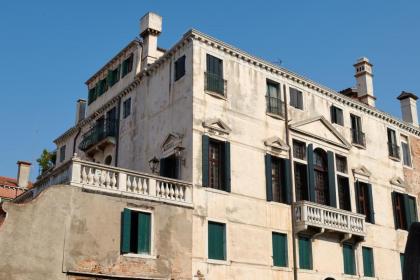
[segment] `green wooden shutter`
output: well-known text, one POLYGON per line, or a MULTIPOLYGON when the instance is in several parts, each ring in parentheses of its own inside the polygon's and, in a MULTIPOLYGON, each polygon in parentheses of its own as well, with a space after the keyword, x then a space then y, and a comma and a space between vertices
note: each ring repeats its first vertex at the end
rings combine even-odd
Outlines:
POLYGON ((298 240, 299 246, 299 268, 304 269, 312 269, 312 253, 311 242, 310 238, 300 236, 298 240))
POLYGON ((334 159, 335 155, 332 151, 328 151, 327 153, 328 157, 328 174, 329 194, 329 205, 333 207, 337 207, 336 194, 336 179, 335 170, 334 159))
POLYGON ((107 76, 106 81, 109 87, 113 86, 114 82, 113 75, 113 71, 109 70, 107 74, 107 76))
POLYGON ((209 183, 209 137, 206 135, 202 135, 202 183, 203 187, 208 187, 209 183))
POLYGON ((393 212, 394 224, 396 230, 398 228, 397 217, 396 208, 397 198, 397 194, 394 190, 391 194, 392 204, 393 212))
POLYGON ((208 222, 208 259, 225 260, 226 258, 226 245, 225 226, 224 224, 213 222, 208 222))
POLYGON ((230 192, 231 192, 231 166, 230 161, 231 163, 230 156, 231 158, 230 151, 230 144, 229 142, 225 142, 224 145, 224 185, 225 191, 230 192))
POLYGON ((356 207, 356 212, 359 213, 360 213, 360 206, 359 197, 360 189, 359 182, 357 179, 354 186, 355 186, 355 191, 356 207))
POLYGON ((374 224, 375 223, 375 219, 374 206, 372 192, 372 186, 371 184, 367 184, 368 191, 368 195, 369 219, 370 223, 374 224))
POLYGON ((408 196, 410 195, 404 194, 404 206, 406 222, 407 226, 407 230, 409 230, 412 223, 417 221, 417 216, 416 203, 415 198, 408 196))
POLYGON ((355 267, 355 256, 353 246, 350 244, 343 244, 343 251, 344 269, 344 273, 350 275, 354 275, 356 274, 355 267))
POLYGON ((124 253, 128 253, 130 252, 131 232, 131 210, 125 208, 123 211, 122 216, 122 224, 121 243, 121 252, 124 253))
POLYGON ((137 252, 140 253, 146 254, 150 254, 151 240, 151 214, 149 213, 139 212, 138 215, 138 237, 137 252))
POLYGON ((291 162, 289 159, 285 159, 281 161, 284 163, 284 169, 283 167, 284 173, 284 177, 283 175, 284 180, 283 184, 285 196, 285 203, 290 204, 292 203, 292 190, 291 171, 291 162))
POLYGON ((308 177, 307 175, 308 181, 308 192, 309 200, 313 202, 315 202, 315 195, 314 176, 314 161, 313 148, 313 144, 309 144, 307 148, 307 159, 308 177))
POLYGON ((273 264, 274 266, 283 267, 287 267, 288 263, 287 241, 287 235, 285 234, 277 233, 273 232, 272 235, 273 258, 273 264))
POLYGON ((400 260, 401 270, 401 274, 403 274, 404 269, 405 255, 402 253, 400 253, 400 260))
POLYGON ((267 154, 265 156, 265 168, 266 186, 266 195, 267 201, 271 201, 273 200, 272 187, 272 172, 271 159, 271 155, 267 154))
POLYGON ((373 277, 374 277, 374 266, 373 253, 372 248, 362 247, 363 264, 364 270, 364 276, 373 277))

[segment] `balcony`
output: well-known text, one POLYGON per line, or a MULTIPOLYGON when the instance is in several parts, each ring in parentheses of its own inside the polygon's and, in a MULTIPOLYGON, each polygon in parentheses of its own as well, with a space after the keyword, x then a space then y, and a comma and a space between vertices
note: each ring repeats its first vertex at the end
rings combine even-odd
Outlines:
POLYGON ((97 150, 103 150, 108 145, 115 145, 115 140, 117 129, 117 122, 114 120, 107 120, 103 123, 97 123, 87 132, 83 135, 83 139, 79 145, 79 149, 85 152, 88 156, 92 156, 97 150))
POLYGON ((364 147, 366 147, 365 137, 365 133, 359 130, 353 129, 351 129, 352 144, 358 145, 364 147))
POLYGON ((355 213, 335 208, 307 201, 299 201, 294 204, 295 226, 296 231, 316 234, 329 232, 333 232, 343 234, 350 238, 353 236, 364 238, 366 234, 365 216, 360 214, 355 213))
POLYGON ((280 98, 267 96, 266 95, 267 112, 268 114, 277 116, 282 117, 284 117, 284 103, 280 98))
POLYGON ((53 171, 41 177, 38 181, 34 183, 34 187, 29 191, 17 198, 16 202, 21 202, 34 197, 43 190, 52 185, 69 185, 79 187, 85 190, 93 192, 132 198, 142 199, 190 207, 192 207, 192 184, 184 181, 171 179, 153 175, 115 167, 104 165, 82 160, 74 156, 72 159, 53 171))
POLYGON ((214 73, 205 72, 205 90, 214 93, 223 97, 226 97, 226 80, 224 80, 220 75, 212 74, 214 73))
POLYGON ((400 147, 398 145, 388 142, 388 146, 389 156, 391 157, 399 160, 400 158, 400 147))

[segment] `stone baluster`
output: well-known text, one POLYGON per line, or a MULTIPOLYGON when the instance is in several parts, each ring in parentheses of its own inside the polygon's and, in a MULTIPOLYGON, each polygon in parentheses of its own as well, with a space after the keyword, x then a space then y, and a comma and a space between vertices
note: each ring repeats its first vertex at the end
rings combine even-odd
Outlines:
POLYGON ((149 194, 152 196, 158 197, 159 196, 158 193, 160 191, 159 188, 159 183, 153 178, 149 178, 148 181, 149 194))

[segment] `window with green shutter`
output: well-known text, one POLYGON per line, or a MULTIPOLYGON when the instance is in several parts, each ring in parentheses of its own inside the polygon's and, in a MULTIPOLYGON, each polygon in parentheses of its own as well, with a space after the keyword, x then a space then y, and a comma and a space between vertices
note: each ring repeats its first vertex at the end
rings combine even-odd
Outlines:
POLYGON ((151 254, 151 213, 134 211, 129 209, 124 209, 122 214, 121 239, 121 252, 124 253, 147 254, 151 254))
POLYGON ((312 248, 311 239, 307 237, 303 236, 299 236, 298 238, 299 252, 299 268, 304 269, 313 269, 312 260, 312 248))
POLYGON ((344 273, 350 275, 354 275, 356 274, 355 263, 355 254, 354 249, 352 244, 343 244, 343 253, 344 269, 344 273))
POLYGON ((96 88, 94 87, 90 89, 88 93, 88 105, 89 105, 96 100, 96 88))
POLYGON ((121 78, 125 77, 128 73, 132 71, 133 65, 133 54, 132 54, 122 62, 121 69, 121 78))
POLYGON ((364 276, 370 277, 374 277, 375 273, 374 272, 374 265, 373 252, 372 248, 364 247, 362 247, 363 264, 364 272, 364 276))
POLYGON ((221 260, 226 260, 226 228, 225 224, 221 223, 213 222, 208 221, 208 259, 221 260))
POLYGON ((287 239, 287 235, 285 234, 273 232, 272 235, 273 260, 273 264, 274 266, 283 267, 287 267, 288 265, 288 260, 287 239))

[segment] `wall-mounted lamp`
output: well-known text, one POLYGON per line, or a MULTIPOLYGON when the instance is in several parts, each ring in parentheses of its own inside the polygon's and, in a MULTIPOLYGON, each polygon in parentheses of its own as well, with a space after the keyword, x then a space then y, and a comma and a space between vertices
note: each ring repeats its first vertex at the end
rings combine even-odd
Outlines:
POLYGON ((185 165, 185 158, 183 157, 183 153, 185 149, 185 147, 179 146, 178 146, 174 148, 174 153, 176 157, 182 164, 183 165, 185 165))
POLYGON ((149 166, 153 174, 156 174, 158 169, 159 163, 159 159, 155 156, 150 160, 149 161, 149 166))

